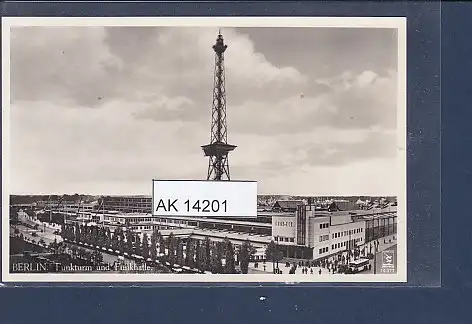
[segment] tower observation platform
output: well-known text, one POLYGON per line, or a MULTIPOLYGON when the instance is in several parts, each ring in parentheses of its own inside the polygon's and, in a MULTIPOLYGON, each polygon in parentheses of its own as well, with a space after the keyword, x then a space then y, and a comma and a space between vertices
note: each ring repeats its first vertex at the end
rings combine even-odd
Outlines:
POLYGON ((207 180, 214 180, 218 181, 225 180, 230 180, 230 174, 228 156, 229 152, 233 151, 237 147, 227 143, 226 101, 225 83, 224 53, 228 47, 224 42, 223 37, 219 31, 216 42, 213 46, 215 54, 214 82, 213 91, 211 134, 210 144, 203 145, 202 148, 206 157, 209 157, 209 163, 208 167, 207 180))

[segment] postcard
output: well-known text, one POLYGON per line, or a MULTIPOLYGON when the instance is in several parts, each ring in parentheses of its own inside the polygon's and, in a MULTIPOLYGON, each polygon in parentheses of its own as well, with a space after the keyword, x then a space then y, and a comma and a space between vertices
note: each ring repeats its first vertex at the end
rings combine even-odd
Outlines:
POLYGON ((267 17, 189 18, 154 18, 2 18, 3 107, 2 112, 2 282, 73 282, 200 282, 255 283, 314 282, 407 282, 406 151, 406 18, 267 17))

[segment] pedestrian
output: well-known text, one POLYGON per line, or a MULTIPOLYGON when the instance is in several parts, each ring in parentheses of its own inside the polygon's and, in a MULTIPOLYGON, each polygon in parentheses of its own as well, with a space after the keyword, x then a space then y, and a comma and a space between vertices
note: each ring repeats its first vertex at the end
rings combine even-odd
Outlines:
POLYGON ((313 269, 310 269, 310 274, 313 274, 313 269))
POLYGON ((319 269, 319 275, 321 275, 321 269, 319 269))

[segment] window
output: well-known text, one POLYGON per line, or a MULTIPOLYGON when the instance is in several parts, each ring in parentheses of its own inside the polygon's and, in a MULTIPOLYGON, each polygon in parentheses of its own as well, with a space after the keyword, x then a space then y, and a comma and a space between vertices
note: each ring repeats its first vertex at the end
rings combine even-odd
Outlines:
POLYGON ((276 235, 275 240, 276 241, 278 241, 278 237, 276 235))
POLYGON ((290 238, 290 242, 294 242, 294 238, 290 238))
POLYGON ((319 248, 319 254, 322 254, 323 253, 321 248, 320 250, 319 248))

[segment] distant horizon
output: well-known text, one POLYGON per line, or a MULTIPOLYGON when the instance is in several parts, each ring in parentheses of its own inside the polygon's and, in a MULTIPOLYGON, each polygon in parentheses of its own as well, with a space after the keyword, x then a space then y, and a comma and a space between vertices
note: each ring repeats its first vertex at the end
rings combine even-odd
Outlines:
MULTIPOLYGON (((63 195, 72 196, 77 195, 82 196, 119 197, 130 197, 139 196, 152 197, 152 194, 97 194, 75 193, 48 193, 50 194, 39 193, 35 194, 31 193, 24 193, 20 194, 14 193, 10 193, 9 196, 65 196, 63 195)), ((398 195, 364 194, 346 194, 348 195, 319 194, 261 194, 258 193, 257 196, 279 196, 302 197, 398 197, 398 195)))

